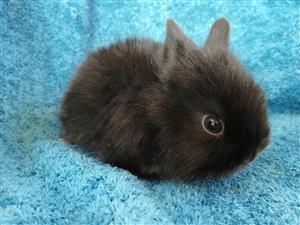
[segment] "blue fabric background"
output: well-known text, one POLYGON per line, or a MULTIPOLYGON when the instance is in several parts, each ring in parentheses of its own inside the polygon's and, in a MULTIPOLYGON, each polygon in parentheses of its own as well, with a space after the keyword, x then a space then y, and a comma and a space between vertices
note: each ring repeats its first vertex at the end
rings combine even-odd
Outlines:
POLYGON ((1 14, 0 109, 0 129, 1 185, 0 196, 1 224, 85 224, 300 224, 300 218, 300 48, 299 1, 293 1, 174 1, 93 1, 17 0, 13 1, 1 0, 1 14), (165 20, 169 17, 174 18, 199 45, 203 44, 213 20, 225 16, 231 21, 231 48, 265 91, 267 95, 272 132, 271 143, 259 157, 243 170, 228 178, 217 180, 197 180, 190 182, 153 182, 139 180, 126 171, 112 167, 96 160, 75 147, 63 143, 58 140, 60 126, 57 115, 63 93, 78 64, 82 61, 89 50, 128 36, 144 36, 163 41, 165 33, 165 20))

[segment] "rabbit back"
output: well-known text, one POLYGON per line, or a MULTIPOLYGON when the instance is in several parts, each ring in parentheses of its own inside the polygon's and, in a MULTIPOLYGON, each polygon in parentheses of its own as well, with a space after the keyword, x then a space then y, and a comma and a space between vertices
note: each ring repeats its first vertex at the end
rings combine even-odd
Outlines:
POLYGON ((62 138, 71 143, 79 145, 98 155, 105 161, 132 171, 137 170, 137 162, 143 162, 143 168, 146 168, 150 158, 155 148, 152 144, 153 142, 153 135, 158 132, 156 126, 149 121, 145 121, 145 111, 140 93, 146 88, 158 82, 158 58, 162 48, 161 44, 148 40, 128 39, 123 42, 116 43, 107 48, 101 48, 90 54, 79 68, 68 90, 65 95, 61 109, 60 116, 63 126, 62 138), (139 145, 143 142, 143 146, 139 145))

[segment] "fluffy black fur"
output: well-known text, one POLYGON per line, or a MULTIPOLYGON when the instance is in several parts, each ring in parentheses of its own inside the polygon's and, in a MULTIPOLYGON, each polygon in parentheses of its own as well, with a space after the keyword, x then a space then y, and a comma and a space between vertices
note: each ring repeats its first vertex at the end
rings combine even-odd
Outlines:
POLYGON ((128 170, 138 176, 146 178, 168 178, 217 177, 225 175, 234 171, 253 159, 268 143, 269 131, 264 94, 257 85, 228 50, 229 24, 226 19, 219 19, 213 24, 208 38, 203 48, 199 48, 190 40, 173 20, 167 20, 167 36, 164 44, 144 39, 128 39, 97 50, 89 55, 85 61, 80 67, 65 96, 61 109, 60 117, 63 125, 62 138, 73 144, 77 144, 98 155, 103 161, 128 170), (204 131, 201 122, 203 116, 208 114, 216 116, 224 121, 225 127, 223 135, 219 136, 213 136, 204 131))

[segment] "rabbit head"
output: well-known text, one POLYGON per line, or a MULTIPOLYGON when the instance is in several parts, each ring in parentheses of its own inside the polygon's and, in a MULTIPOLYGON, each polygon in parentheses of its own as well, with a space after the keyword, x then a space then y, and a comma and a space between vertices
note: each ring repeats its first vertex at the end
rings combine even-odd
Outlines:
POLYGON ((200 48, 189 38, 185 34, 173 20, 167 20, 167 33, 159 70, 159 77, 161 84, 151 89, 151 96, 147 104, 152 120, 161 127, 157 140, 158 144, 164 150, 160 157, 165 158, 163 166, 168 176, 179 177, 219 177, 233 172, 255 158, 258 153, 267 145, 269 137, 269 128, 264 94, 249 74, 244 69, 228 48, 229 34, 229 22, 225 19, 219 19, 213 25, 204 46, 200 48))

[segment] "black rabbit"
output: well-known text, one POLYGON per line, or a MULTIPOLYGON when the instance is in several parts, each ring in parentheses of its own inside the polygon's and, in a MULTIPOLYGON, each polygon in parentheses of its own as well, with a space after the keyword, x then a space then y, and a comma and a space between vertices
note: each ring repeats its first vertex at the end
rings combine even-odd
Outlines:
POLYGON ((62 138, 71 143, 77 144, 98 155, 103 161, 128 170, 139 177, 169 179, 203 177, 218 177, 229 174, 249 162, 268 144, 269 130, 264 94, 228 49, 229 25, 226 19, 219 19, 213 25, 203 48, 198 48, 194 42, 188 38, 173 20, 167 20, 167 33, 165 43, 161 44, 152 40, 132 38, 101 48, 90 54, 80 67, 65 96, 61 109, 60 117, 63 125, 62 138))

